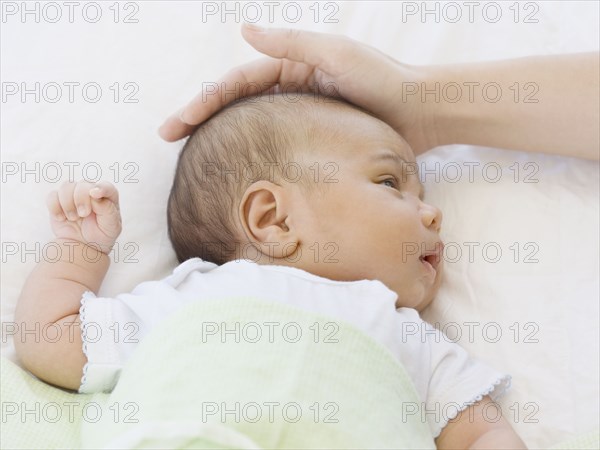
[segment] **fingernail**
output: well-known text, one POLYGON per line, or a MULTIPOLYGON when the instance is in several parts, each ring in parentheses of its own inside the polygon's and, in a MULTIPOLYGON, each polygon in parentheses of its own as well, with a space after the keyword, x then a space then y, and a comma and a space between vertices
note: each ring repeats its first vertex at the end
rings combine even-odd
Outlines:
POLYGON ((80 217, 84 217, 86 214, 86 208, 82 206, 78 208, 78 213, 80 217))
POLYGON ((59 221, 63 221, 65 220, 65 216, 62 214, 55 214, 55 219, 59 221))
POLYGON ((246 22, 244 22, 243 25, 250 31, 257 33, 262 33, 266 32, 266 28, 253 24, 246 22))

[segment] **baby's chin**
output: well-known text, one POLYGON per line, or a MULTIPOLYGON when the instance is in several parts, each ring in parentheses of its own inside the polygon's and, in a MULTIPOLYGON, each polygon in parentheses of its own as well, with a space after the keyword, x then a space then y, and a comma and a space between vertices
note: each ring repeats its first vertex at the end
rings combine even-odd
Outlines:
POLYGON ((420 312, 424 310, 432 304, 435 300, 439 291, 440 286, 441 284, 442 278, 440 275, 440 279, 435 281, 435 283, 427 292, 422 303, 416 308, 420 312))

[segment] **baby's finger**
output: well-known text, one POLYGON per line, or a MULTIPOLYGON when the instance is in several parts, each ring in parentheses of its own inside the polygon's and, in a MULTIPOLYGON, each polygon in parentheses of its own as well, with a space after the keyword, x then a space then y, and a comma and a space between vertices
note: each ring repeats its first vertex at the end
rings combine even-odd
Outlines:
POLYGON ((89 193, 90 189, 94 186, 94 184, 87 182, 82 181, 77 183, 75 187, 73 196, 76 209, 79 217, 86 217, 90 214, 92 210, 91 203, 91 198, 89 193))
POLYGON ((67 182, 60 187, 58 192, 58 196, 61 207, 64 213, 68 220, 74 221, 78 219, 78 215, 76 209, 73 195, 75 187, 75 183, 69 183, 67 182))
POLYGON ((108 182, 98 182, 89 190, 89 194, 92 198, 92 208, 97 215, 109 213, 113 209, 105 209, 111 204, 113 204, 116 210, 119 211, 119 197, 118 192, 115 186, 108 182))
POLYGON ((65 221, 66 219, 59 201, 58 195, 58 191, 53 191, 48 194, 46 200, 46 204, 49 212, 54 219, 58 221, 65 221))

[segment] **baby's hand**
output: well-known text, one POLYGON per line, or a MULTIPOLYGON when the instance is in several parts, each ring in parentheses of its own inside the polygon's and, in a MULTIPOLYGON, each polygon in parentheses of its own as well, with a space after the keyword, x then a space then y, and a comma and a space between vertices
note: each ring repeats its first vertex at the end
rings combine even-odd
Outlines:
POLYGON ((57 238, 75 240, 93 246, 108 255, 121 231, 121 218, 118 201, 118 192, 114 186, 108 182, 91 183, 83 181, 73 183, 64 183, 58 191, 52 191, 47 198, 47 204, 50 214, 51 227, 57 238))

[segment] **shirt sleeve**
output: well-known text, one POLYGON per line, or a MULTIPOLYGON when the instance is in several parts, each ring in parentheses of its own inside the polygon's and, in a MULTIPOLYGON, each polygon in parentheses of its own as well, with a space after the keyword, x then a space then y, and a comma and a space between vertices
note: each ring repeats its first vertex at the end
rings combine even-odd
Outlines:
MULTIPOLYGON (((421 355, 424 351, 430 356, 424 360, 429 364, 424 364, 419 369, 428 372, 419 374, 420 377, 426 376, 429 381, 423 397, 423 403, 414 408, 412 412, 420 414, 422 419, 429 424, 433 437, 437 438, 448 422, 458 416, 460 412, 479 401, 487 395, 494 401, 500 397, 510 388, 511 376, 498 371, 481 361, 472 357, 461 346, 454 342, 441 331, 421 319, 415 310, 411 318, 411 326, 404 328, 411 331, 410 336, 403 336, 408 340, 413 340, 412 344, 406 347, 413 352, 419 351, 421 355)), ((496 411, 489 413, 494 416, 496 411)))
POLYGON ((83 346, 83 351, 87 359, 78 392, 82 393, 111 392, 118 380, 122 369, 143 338, 157 325, 191 299, 185 297, 178 291, 178 287, 192 271, 208 265, 198 260, 189 260, 177 267, 171 275, 162 280, 144 282, 135 287, 131 293, 120 294, 113 298, 99 297, 88 291, 83 294, 79 311, 83 346))

